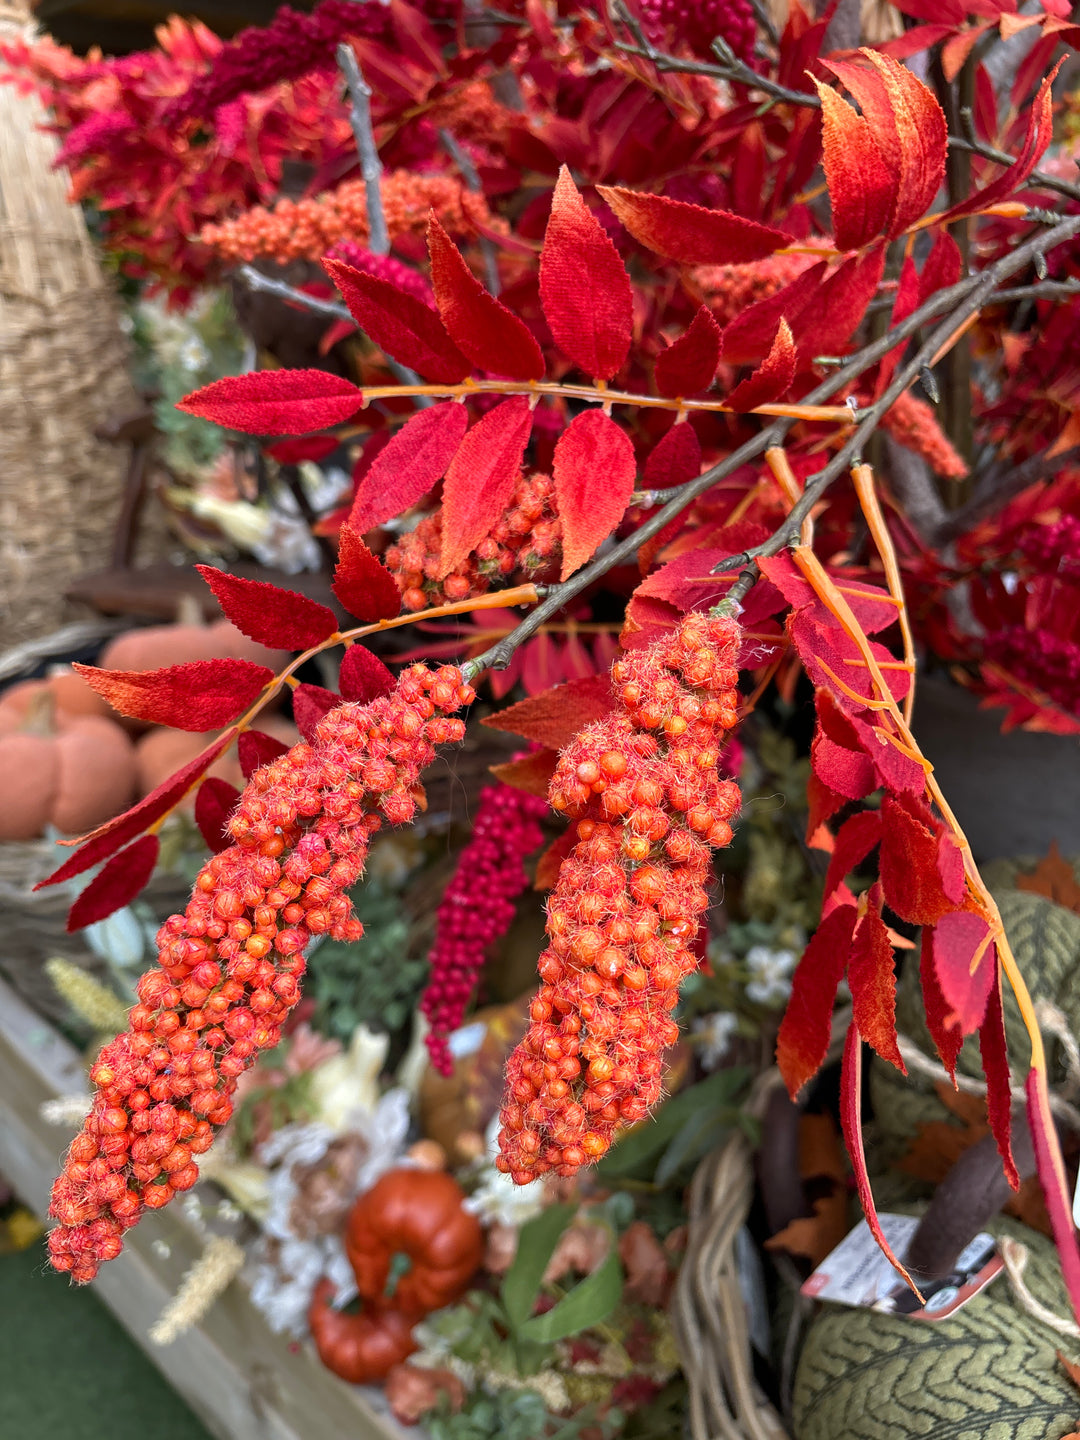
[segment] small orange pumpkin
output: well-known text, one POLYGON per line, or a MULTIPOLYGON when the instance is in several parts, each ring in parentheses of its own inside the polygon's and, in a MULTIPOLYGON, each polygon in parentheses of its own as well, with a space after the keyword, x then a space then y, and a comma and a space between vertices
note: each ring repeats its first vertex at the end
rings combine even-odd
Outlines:
POLYGON ((331 1281, 323 1279, 316 1288, 308 1313, 309 1324, 317 1351, 324 1365, 342 1379, 355 1384, 368 1384, 384 1379, 393 1367, 403 1361, 418 1348, 412 1334, 413 1321, 398 1310, 364 1311, 352 1314, 332 1309, 327 1300, 334 1287, 331 1281))
POLYGON ((45 693, 51 695, 57 709, 72 715, 89 715, 114 719, 116 713, 104 698, 94 691, 82 676, 71 670, 61 670, 45 679, 21 681, 7 688, 0 697, 0 711, 10 712, 18 717, 20 722, 27 716, 36 696, 45 693))
MULTIPOLYGON (((164 727, 154 727, 136 741, 137 792, 141 799, 202 751, 218 732, 195 733, 164 727)), ((300 738, 299 732, 293 723, 279 716, 260 715, 254 727, 292 747, 300 738)), ((208 775, 223 779, 241 790, 245 783, 236 754, 233 748, 211 766, 208 775)))
POLYGON ((103 650, 98 663, 101 668, 137 671, 214 658, 240 658, 279 669, 288 658, 286 652, 271 650, 249 639, 227 620, 222 619, 207 625, 183 622, 131 630, 113 639, 103 650))

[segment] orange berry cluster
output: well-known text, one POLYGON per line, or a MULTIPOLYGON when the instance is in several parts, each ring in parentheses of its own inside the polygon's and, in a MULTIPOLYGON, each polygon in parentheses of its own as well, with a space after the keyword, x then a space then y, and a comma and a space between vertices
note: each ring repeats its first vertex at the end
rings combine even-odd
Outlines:
POLYGON ((610 674, 619 711, 585 728, 562 753, 548 791, 550 805, 576 821, 577 842, 564 862, 548 904, 547 945, 537 965, 542 983, 531 1007, 531 1026, 509 1060, 497 1167, 521 1185, 550 1170, 567 1177, 605 1153, 620 1127, 642 1120, 661 1095, 664 1051, 679 1035, 672 1016, 682 981, 698 964, 692 947, 705 909, 712 848, 728 845, 740 801, 739 786, 718 776, 725 733, 737 724, 739 627, 735 621, 689 613, 670 636, 616 661, 610 674))
MULTIPOLYGON (((317 197, 298 200, 280 199, 272 209, 257 206, 222 224, 204 226, 198 238, 225 260, 249 262, 262 257, 284 263, 299 259, 318 260, 339 241, 352 240, 366 245, 369 234, 364 180, 346 181, 335 190, 317 197)), ((391 241, 409 233, 424 235, 430 210, 434 210, 443 226, 453 234, 473 234, 476 222, 487 227, 493 222, 483 195, 469 191, 459 179, 444 175, 419 175, 402 169, 384 175, 381 184, 382 204, 391 241)))
POLYGON ((442 546, 442 511, 429 515, 388 549, 384 557, 401 590, 404 609, 417 611, 446 602, 454 602, 482 594, 500 582, 536 580, 559 560, 561 527, 555 506, 555 487, 551 476, 539 472, 520 477, 513 501, 491 532, 461 564, 444 576, 440 559, 442 546))
POLYGON ((905 390, 884 414, 881 421, 882 428, 900 444, 921 456, 935 473, 945 478, 962 479, 968 474, 968 466, 942 429, 930 404, 905 390))
POLYGON ((789 284, 820 258, 811 254, 773 255, 757 261, 740 264, 707 265, 695 267, 690 273, 691 282, 722 327, 728 324, 752 304, 772 296, 789 284))
POLYGON ((214 1129, 229 1121, 237 1078, 281 1038, 283 1022, 300 997, 305 949, 315 934, 353 942, 364 933, 346 893, 361 875, 371 837, 385 821, 399 825, 411 819, 422 794, 418 774, 434 757, 436 745, 461 740, 465 723, 450 716, 475 696, 454 666, 432 671, 419 664, 403 672, 393 692, 366 705, 344 703, 322 719, 313 744, 302 743, 254 773, 228 825, 234 843, 203 866, 185 912, 168 918, 157 934, 158 964, 141 978, 127 1031, 103 1048, 89 1074, 97 1092, 83 1130, 73 1141, 52 1192, 50 1214, 59 1221, 48 1242, 52 1266, 82 1283, 94 1278, 100 1263, 121 1253, 123 1231, 197 1182, 197 1157, 212 1144, 214 1129))

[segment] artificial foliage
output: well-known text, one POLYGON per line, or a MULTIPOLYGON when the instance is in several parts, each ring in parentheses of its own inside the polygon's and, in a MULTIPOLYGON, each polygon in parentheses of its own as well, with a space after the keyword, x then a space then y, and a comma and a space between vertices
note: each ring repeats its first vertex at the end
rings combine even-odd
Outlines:
MULTIPOLYGON (((891 40, 859 47, 834 37, 846 0, 817 17, 792 0, 782 28, 743 4, 510 4, 493 12, 323 0, 310 18, 288 10, 227 46, 175 21, 143 61, 78 61, 49 45, 8 47, 7 61, 51 100, 78 195, 93 196, 124 267, 168 288, 175 304, 220 275, 326 322, 308 363, 214 379, 179 408, 299 461, 340 439, 357 445, 353 504, 321 519, 338 546, 333 592, 356 626, 305 596, 215 572, 205 575, 229 619, 254 640, 298 653, 282 670, 236 658, 121 672, 81 668, 91 686, 132 717, 220 735, 134 807, 85 835, 46 886, 101 868, 74 903, 72 926, 98 921, 133 898, 154 868, 162 819, 195 788, 198 823, 215 849, 183 914, 166 919, 127 1030, 94 1063, 95 1103, 53 1193, 52 1262, 83 1282, 121 1249, 124 1229, 192 1184, 242 1072, 280 1038, 314 935, 363 944, 349 898, 377 828, 410 822, 423 802, 420 770, 465 734, 464 715, 481 689, 489 723, 535 744, 498 774, 569 823, 537 864, 548 926, 528 1028, 509 1061, 498 1165, 524 1188, 552 1170, 561 1182, 599 1158, 660 1100, 681 985, 696 971, 741 797, 723 748, 766 693, 799 705, 810 726, 806 842, 825 868, 820 910, 801 879, 797 925, 814 929, 793 972, 743 947, 746 995, 766 1009, 791 985, 775 1058, 794 1098, 825 1062, 841 983, 851 994, 839 1115, 861 1203, 882 1247, 862 1141, 863 1046, 903 1072, 895 1020, 896 952, 915 928, 926 1025, 949 1074, 966 1035, 978 1035, 992 1129, 1006 1176, 1016 1185, 1001 986, 1012 989, 1030 1038, 1027 1117, 1065 1282, 1080 1308, 1080 1266, 1038 1021, 996 905, 919 742, 914 700, 921 660, 936 655, 1015 725, 1080 734, 1076 320, 1080 188, 1054 135, 1055 102, 1080 32, 1062 0, 1019 12, 1003 0, 898 1, 891 40), (287 686, 303 740, 288 750, 256 727, 260 710, 287 686), (358 640, 408 624, 411 662, 397 673, 358 640), (297 680, 300 665, 343 644, 340 694, 297 680), (233 742, 247 781, 243 792, 202 777, 233 742), (246 256, 322 262, 303 277, 234 265, 246 256), (992 67, 986 57, 1021 31, 1031 44, 1017 64, 992 67), (320 363, 342 341, 348 363, 320 363)), ((672 1174, 701 1144, 691 1133, 669 1161, 672 1174)), ((727 1128, 732 1089, 712 1094, 727 1128)))

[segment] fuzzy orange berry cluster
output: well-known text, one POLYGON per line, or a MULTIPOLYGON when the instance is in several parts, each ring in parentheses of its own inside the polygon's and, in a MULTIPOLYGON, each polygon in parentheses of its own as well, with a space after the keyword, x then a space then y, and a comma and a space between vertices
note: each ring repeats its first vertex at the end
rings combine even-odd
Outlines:
POLYGON ((401 588, 403 608, 414 611, 479 595, 502 583, 520 583, 541 578, 544 572, 557 567, 560 554, 561 525, 556 511, 554 482, 549 475, 538 472, 520 478, 511 504, 489 534, 467 558, 448 574, 444 574, 440 559, 442 547, 442 510, 429 515, 388 549, 383 559, 401 588))
POLYGON ((89 1075, 97 1090, 83 1130, 73 1141, 52 1192, 50 1214, 59 1221, 48 1242, 52 1266, 82 1283, 93 1279, 101 1262, 120 1254, 123 1233, 148 1209, 159 1209, 198 1180, 197 1156, 210 1148, 215 1128, 229 1121, 237 1078, 281 1038, 283 1022, 300 997, 305 949, 315 934, 353 942, 364 933, 346 894, 362 874, 370 839, 386 820, 397 825, 412 818, 422 793, 417 780, 439 744, 461 740, 465 723, 451 716, 475 695, 454 666, 433 671, 419 664, 403 672, 393 692, 364 705, 343 703, 319 724, 314 744, 300 743, 253 775, 228 826, 235 842, 204 865, 185 911, 168 919, 158 932, 159 964, 141 978, 128 1030, 102 1049, 89 1075))
POLYGON ((585 728, 561 755, 547 794, 552 807, 576 821, 577 842, 562 865, 548 904, 547 947, 539 958, 540 988, 532 1003, 530 1028, 508 1062, 506 1099, 501 1114, 499 1169, 523 1185, 546 1171, 568 1177, 606 1152, 620 1127, 642 1120, 661 1095, 664 1051, 679 1035, 673 1016, 681 982, 698 964, 693 946, 705 908, 712 848, 728 845, 741 799, 738 786, 718 775, 725 735, 737 724, 739 627, 734 620, 690 613, 669 637, 616 661, 610 673, 619 711, 585 728))
MULTIPOLYGON (((204 226, 199 240, 226 260, 248 262, 262 258, 285 263, 299 259, 318 260, 339 241, 348 240, 366 244, 370 234, 364 181, 349 180, 330 193, 297 201, 283 198, 271 209, 258 206, 220 224, 204 226)), ((459 179, 444 175, 419 175, 402 169, 385 174, 381 183, 382 204, 391 241, 407 234, 423 235, 432 209, 446 230, 457 235, 474 234, 476 222, 486 227, 494 223, 482 194, 469 191, 459 179)))
POLYGON ((921 456, 935 473, 945 478, 962 479, 968 474, 968 466, 942 429, 930 404, 908 391, 903 391, 881 419, 882 428, 900 444, 921 456))
POLYGON ((697 266, 690 273, 691 286, 698 291, 720 325, 727 325, 752 304, 775 295, 818 260, 814 254, 770 255, 761 260, 740 264, 722 264, 697 266))

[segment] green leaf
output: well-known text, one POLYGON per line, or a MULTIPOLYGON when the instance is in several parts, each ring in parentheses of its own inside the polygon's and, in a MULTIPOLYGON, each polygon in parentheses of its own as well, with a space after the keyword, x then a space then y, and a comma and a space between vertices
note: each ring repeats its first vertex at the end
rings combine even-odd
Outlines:
POLYGON ((700 1158, 715 1146, 721 1135, 730 1128, 732 1113, 728 1106, 719 1111, 700 1109, 691 1114, 666 1148, 657 1165, 654 1177, 656 1185, 666 1185, 683 1166, 700 1158))
POLYGON ((744 1067, 732 1067, 717 1072, 706 1079, 674 1096, 664 1104, 651 1121, 647 1120, 626 1133, 597 1165, 597 1173, 607 1179, 634 1175, 643 1170, 651 1171, 656 1159, 671 1143, 691 1115, 702 1109, 712 1112, 729 1107, 748 1079, 748 1070, 744 1067))
POLYGON ((576 1214, 574 1205, 552 1205, 521 1228, 515 1258, 503 1281, 501 1289, 501 1299, 512 1328, 517 1329, 531 1316, 540 1288, 542 1278, 560 1237, 576 1214))
POLYGON ((551 1343, 590 1328, 607 1318, 618 1304, 622 1294, 623 1274, 613 1235, 609 1253, 600 1267, 584 1279, 547 1312, 533 1317, 519 1327, 523 1338, 551 1343))

